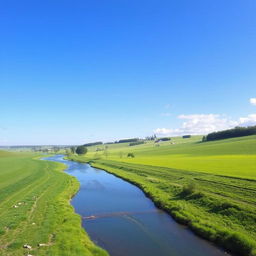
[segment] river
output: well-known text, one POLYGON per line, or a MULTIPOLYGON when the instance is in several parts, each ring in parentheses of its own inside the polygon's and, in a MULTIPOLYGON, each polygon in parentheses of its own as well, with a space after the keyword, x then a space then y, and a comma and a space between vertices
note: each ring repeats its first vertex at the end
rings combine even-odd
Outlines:
POLYGON ((156 208, 152 201, 137 187, 103 170, 94 168, 87 164, 64 160, 62 155, 57 155, 44 159, 63 163, 67 165, 66 173, 76 177, 80 183, 80 189, 71 202, 77 213, 81 215, 83 227, 95 243, 109 252, 111 256, 216 256, 226 256, 229 255, 212 244, 196 236, 186 227, 177 223, 167 214, 163 211, 156 208))

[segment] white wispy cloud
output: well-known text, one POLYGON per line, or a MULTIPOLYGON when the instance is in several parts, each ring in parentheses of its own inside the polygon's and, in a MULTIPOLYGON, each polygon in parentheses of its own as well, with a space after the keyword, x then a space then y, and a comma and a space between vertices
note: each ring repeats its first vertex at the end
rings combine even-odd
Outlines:
POLYGON ((256 98, 250 98, 250 100, 249 100, 251 104, 256 106, 256 98))
POLYGON ((246 117, 243 117, 239 118, 239 125, 242 126, 246 126, 244 127, 249 126, 256 125, 256 114, 251 114, 246 117))
POLYGON ((158 135, 165 136, 178 136, 186 134, 196 135, 203 134, 207 134, 212 132, 217 131, 228 129, 237 126, 245 126, 256 125, 256 114, 251 114, 246 117, 242 117, 237 120, 233 120, 223 115, 215 114, 194 114, 190 115, 181 115, 177 118, 184 120, 181 127, 175 129, 169 128, 158 128, 153 131, 158 135))

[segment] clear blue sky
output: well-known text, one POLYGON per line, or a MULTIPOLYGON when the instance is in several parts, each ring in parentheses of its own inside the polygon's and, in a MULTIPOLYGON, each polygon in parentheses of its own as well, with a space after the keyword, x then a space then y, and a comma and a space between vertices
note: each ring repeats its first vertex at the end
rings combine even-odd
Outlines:
POLYGON ((161 135, 178 135, 184 133, 203 133, 216 129, 222 129, 238 124, 256 123, 256 107, 250 99, 256 98, 256 0, 216 0, 212 1, 200 0, 161 1, 139 0, 42 0, 34 1, 9 0, 0 2, 0 145, 43 144, 80 144, 84 142, 150 135, 157 131, 161 135))

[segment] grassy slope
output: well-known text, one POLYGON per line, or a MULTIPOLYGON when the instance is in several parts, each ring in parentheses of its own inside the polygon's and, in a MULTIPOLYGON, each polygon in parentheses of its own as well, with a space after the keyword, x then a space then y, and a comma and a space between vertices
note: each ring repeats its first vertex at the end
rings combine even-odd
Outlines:
MULTIPOLYGON (((108 154, 108 159, 118 161, 133 163, 150 165, 168 167, 187 170, 205 172, 223 175, 252 178, 256 179, 256 136, 251 136, 203 143, 199 143, 200 137, 196 136, 189 139, 174 138, 172 141, 176 144, 170 144, 170 142, 163 142, 160 147, 155 147, 152 142, 142 145, 130 147, 126 144, 113 145, 109 145, 108 154), (132 152, 136 155, 134 159, 130 159, 126 157, 128 152, 132 152), (123 155, 123 158, 120 158, 120 151, 123 155)), ((89 148, 90 151, 86 157, 92 158, 97 157, 105 158, 104 153, 101 151, 95 154, 95 148, 89 148)))
POLYGON ((35 155, 22 153, 11 153, 0 151, 0 255, 27 255, 28 251, 22 245, 27 244, 31 245, 33 249, 29 254, 36 255, 68 256, 73 255, 108 255, 103 250, 95 246, 81 227, 81 220, 79 216, 75 214, 69 203, 70 198, 77 192, 79 185, 76 179, 68 175, 63 172, 64 166, 58 163, 51 162, 34 159, 35 155), (48 246, 40 247, 36 246, 40 243, 46 244, 48 246), (12 207, 15 205, 19 206, 16 208, 12 207))
POLYGON ((105 169, 138 185, 152 198, 157 205, 167 211, 179 221, 188 225, 198 234, 240 255, 256 255, 256 245, 254 239, 256 235, 256 135, 247 137, 204 143, 198 143, 198 138, 184 139, 175 139, 177 144, 164 143, 159 147, 154 147, 152 143, 131 147, 127 145, 109 146, 107 156, 101 151, 96 153, 94 148, 90 148, 90 152, 84 157, 73 156, 73 160, 86 161, 91 160, 96 167, 105 169), (183 193, 183 187, 187 184, 194 184, 195 188, 189 193, 183 193), (123 156, 128 152, 134 152, 135 158, 130 160, 123 156), (120 151, 124 153, 120 159, 120 151))

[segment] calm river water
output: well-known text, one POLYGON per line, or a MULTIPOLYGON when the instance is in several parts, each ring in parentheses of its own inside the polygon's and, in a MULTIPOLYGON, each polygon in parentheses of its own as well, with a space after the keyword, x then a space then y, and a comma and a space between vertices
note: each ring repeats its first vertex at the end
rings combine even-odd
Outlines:
POLYGON ((62 162, 68 166, 66 172, 71 175, 76 177, 80 183, 80 190, 72 200, 72 204, 76 212, 81 215, 83 219, 82 224, 89 235, 94 242, 109 252, 111 256, 216 256, 228 256, 224 252, 210 243, 196 236, 184 226, 177 223, 166 213, 156 208, 151 200, 147 198, 141 190, 135 186, 102 170, 94 168, 89 165, 66 160, 63 160, 63 156, 58 155, 51 157, 45 159, 48 160, 62 162))

